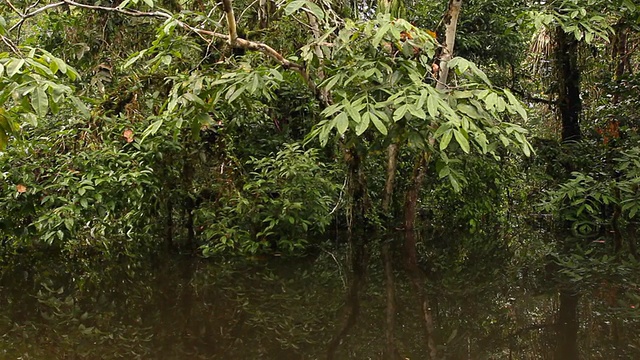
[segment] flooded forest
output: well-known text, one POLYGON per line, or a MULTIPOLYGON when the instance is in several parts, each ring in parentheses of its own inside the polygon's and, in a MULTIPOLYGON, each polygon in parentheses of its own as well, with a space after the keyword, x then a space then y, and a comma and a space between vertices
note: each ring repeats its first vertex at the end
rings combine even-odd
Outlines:
POLYGON ((543 360, 640 359, 640 2, 636 0, 417 0, 108 0, 0 0, 0 359, 319 359, 446 360, 522 359, 543 360))

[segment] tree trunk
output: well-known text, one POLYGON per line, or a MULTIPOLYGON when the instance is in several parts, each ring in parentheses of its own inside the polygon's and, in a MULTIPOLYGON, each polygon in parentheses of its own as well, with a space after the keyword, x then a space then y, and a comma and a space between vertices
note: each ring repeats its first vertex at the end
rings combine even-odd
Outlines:
POLYGON ((444 19, 445 33, 444 46, 440 57, 439 72, 440 70, 437 89, 445 89, 448 79, 448 74, 449 70, 448 66, 448 62, 452 59, 455 45, 455 40, 457 28, 457 23, 462 4, 462 0, 450 0, 449 3, 447 12, 444 19))
POLYGON ((562 125, 562 141, 579 141, 581 138, 580 121, 582 109, 582 101, 580 95, 580 70, 578 64, 578 41, 570 34, 565 33, 561 27, 556 28, 556 55, 558 79, 558 109, 561 117, 562 125))
POLYGON ((413 172, 405 198, 405 207, 404 211, 405 217, 404 226, 405 224, 405 230, 410 231, 414 231, 417 215, 417 204, 419 195, 426 172, 427 160, 428 155, 423 153, 419 154, 414 167, 413 172))
POLYGON ((383 215, 389 219, 393 219, 393 214, 391 214, 391 204, 392 204, 395 181, 397 166, 398 151, 399 147, 397 143, 393 143, 388 146, 387 151, 387 159, 386 178, 384 190, 383 195, 382 205, 383 215))
POLYGON ((578 321, 578 313, 579 295, 572 291, 564 289, 560 291, 560 306, 558 315, 557 332, 557 339, 555 359, 562 360, 579 360, 579 353, 577 343, 577 336, 579 324, 578 321))
POLYGON ((355 148, 351 148, 344 151, 344 157, 348 168, 347 177, 347 193, 350 198, 348 202, 347 216, 348 230, 349 234, 353 234, 354 229, 363 230, 367 227, 366 214, 367 208, 366 183, 366 179, 362 169, 362 159, 355 148))

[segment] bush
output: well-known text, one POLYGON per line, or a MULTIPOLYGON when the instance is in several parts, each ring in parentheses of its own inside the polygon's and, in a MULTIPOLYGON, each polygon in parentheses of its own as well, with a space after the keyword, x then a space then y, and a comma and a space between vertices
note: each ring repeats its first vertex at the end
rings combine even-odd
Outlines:
POLYGON ((305 150, 298 144, 286 144, 284 149, 273 155, 262 159, 251 158, 246 165, 254 169, 248 175, 241 189, 226 195, 222 195, 218 202, 203 207, 196 212, 196 225, 202 230, 201 234, 204 238, 203 253, 207 255, 228 251, 248 254, 252 254, 277 250, 290 253, 304 249, 310 238, 323 233, 331 220, 331 207, 338 189, 330 179, 331 172, 318 162, 316 149, 305 150))

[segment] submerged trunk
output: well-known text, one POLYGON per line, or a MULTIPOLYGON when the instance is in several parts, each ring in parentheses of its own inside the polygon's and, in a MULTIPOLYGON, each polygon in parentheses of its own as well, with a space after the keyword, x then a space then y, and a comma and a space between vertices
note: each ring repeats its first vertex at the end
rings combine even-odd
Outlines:
POLYGON ((412 178, 405 199, 405 251, 406 266, 414 291, 418 294, 420 317, 422 321, 425 334, 425 342, 430 355, 430 359, 437 359, 437 348, 434 336, 435 328, 429 298, 424 287, 426 280, 426 275, 418 265, 417 242, 415 226, 417 215, 417 207, 419 194, 426 172, 426 167, 428 163, 428 156, 421 154, 417 160, 414 168, 412 178))
POLYGON ((581 140, 580 120, 582 109, 582 101, 580 95, 580 70, 578 64, 578 42, 572 34, 567 34, 560 26, 556 30, 556 55, 558 78, 558 108, 562 123, 562 141, 577 141, 581 140))
POLYGON ((405 242, 406 260, 405 265, 407 269, 413 290, 417 295, 419 303, 419 313, 417 317, 421 319, 424 332, 424 339, 429 355, 429 359, 438 359, 438 353, 435 338, 435 327, 430 300, 425 288, 426 276, 422 269, 419 266, 417 262, 416 235, 415 231, 411 230, 407 230, 405 236, 405 242))
POLYGON ((395 278, 393 270, 393 264, 390 249, 390 242, 385 242, 382 246, 382 254, 384 266, 386 297, 385 332, 385 346, 383 354, 383 359, 392 360, 401 359, 401 357, 396 344, 395 334, 396 314, 397 310, 395 296, 395 278))
POLYGON ((352 279, 347 294, 347 298, 343 307, 344 319, 336 334, 328 344, 327 359, 331 360, 335 358, 337 349, 356 324, 360 311, 360 299, 359 295, 364 285, 364 281, 367 264, 366 248, 362 242, 365 234, 359 233, 355 236, 350 234, 351 253, 352 279))
POLYGON ((579 360, 579 353, 577 344, 578 322, 578 311, 579 295, 572 291, 563 289, 560 293, 560 306, 558 314, 557 333, 557 339, 555 359, 570 360, 579 360))

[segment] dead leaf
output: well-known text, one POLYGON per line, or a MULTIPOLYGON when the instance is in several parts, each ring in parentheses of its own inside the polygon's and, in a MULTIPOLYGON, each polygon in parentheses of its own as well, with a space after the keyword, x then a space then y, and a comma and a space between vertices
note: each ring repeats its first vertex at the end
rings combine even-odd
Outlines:
POLYGON ((18 184, 16 187, 17 192, 20 193, 25 193, 27 191, 27 187, 26 186, 22 184, 18 184))
POLYGON ((134 141, 134 134, 132 130, 128 129, 123 132, 123 137, 126 139, 127 143, 130 143, 134 141))

